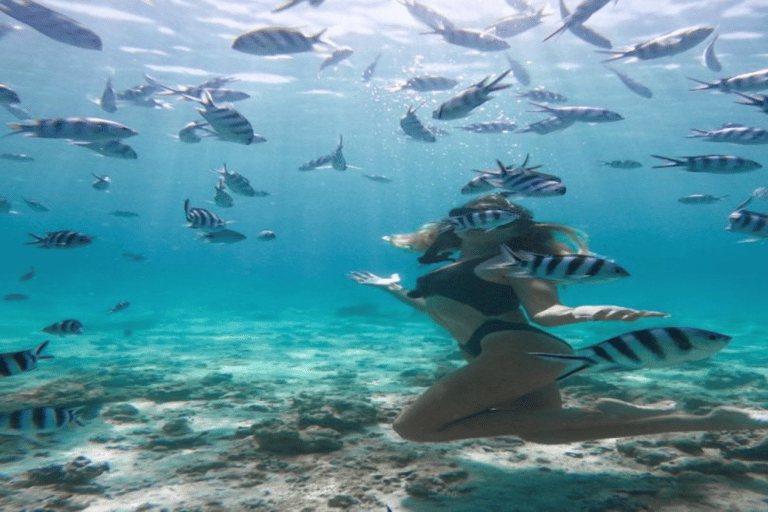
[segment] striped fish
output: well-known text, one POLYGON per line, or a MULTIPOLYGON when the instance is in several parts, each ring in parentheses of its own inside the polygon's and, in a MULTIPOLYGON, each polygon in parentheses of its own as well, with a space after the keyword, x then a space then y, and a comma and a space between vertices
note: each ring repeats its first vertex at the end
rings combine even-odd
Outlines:
POLYGON ((743 209, 750 200, 747 200, 728 216, 729 225, 724 230, 747 235, 750 237, 744 241, 751 241, 768 238, 768 215, 743 209))
POLYGON ((731 77, 721 79, 711 82, 702 81, 689 77, 689 79, 701 85, 692 89, 692 91, 716 89, 722 92, 728 92, 737 91, 742 92, 763 90, 768 88, 768 68, 759 70, 731 77))
POLYGON ((498 227, 515 221, 519 219, 519 215, 506 210, 484 210, 480 211, 475 211, 461 215, 448 217, 441 223, 444 230, 451 230, 456 233, 459 233, 475 229, 481 229, 487 232, 492 230, 498 227))
POLYGON ((71 144, 88 149, 106 157, 120 159, 137 159, 137 153, 131 146, 119 140, 108 140, 106 141, 96 141, 92 142, 76 141, 71 142, 71 144))
POLYGON ((117 109, 117 105, 116 103, 117 99, 115 91, 113 87, 112 81, 111 77, 108 77, 102 94, 97 103, 103 110, 110 113, 114 113, 117 109))
POLYGON ((340 133, 340 140, 336 150, 332 153, 331 157, 331 164, 333 168, 338 171, 343 171, 347 170, 348 166, 342 151, 343 145, 343 139, 340 133))
POLYGON ((218 206, 224 208, 231 208, 234 204, 233 198, 226 192, 224 185, 224 178, 220 178, 215 188, 214 203, 218 206))
POLYGON ((421 92, 426 92, 448 90, 454 88, 458 83, 458 81, 453 79, 437 76, 423 75, 410 78, 404 82, 399 84, 392 89, 393 93, 404 89, 409 89, 421 92))
POLYGON ((400 125, 404 133, 415 140, 432 143, 436 142, 436 137, 430 130, 426 128, 418 118, 415 113, 421 105, 418 107, 414 108, 410 105, 404 117, 400 119, 400 125))
POLYGON ((616 370, 635 370, 643 368, 659 368, 708 358, 721 350, 733 338, 720 333, 691 327, 666 327, 633 331, 575 351, 574 355, 563 355, 534 352, 528 353, 548 361, 567 364, 567 368, 557 377, 558 381, 590 368, 607 371, 616 370))
POLYGON ((362 176, 372 181, 383 183, 388 183, 392 182, 392 179, 387 177, 383 175, 365 174, 362 176))
POLYGON ((497 160, 500 172, 492 175, 486 174, 486 181, 495 187, 509 191, 511 195, 530 197, 543 197, 560 196, 566 194, 566 189, 558 176, 535 172, 532 170, 542 166, 526 167, 528 156, 525 161, 519 168, 508 168, 501 162, 497 160))
POLYGON ((706 47, 702 57, 704 63, 706 67, 713 71, 718 72, 722 71, 722 66, 719 61, 715 53, 714 49, 714 45, 718 37, 718 34, 715 34, 712 39, 706 47))
POLYGON ((47 207, 40 203, 36 201, 31 200, 24 198, 22 198, 27 205, 28 205, 31 210, 38 212, 48 212, 49 210, 47 207))
POLYGON ((488 182, 488 175, 480 175, 471 179, 467 184, 463 186, 461 190, 461 194, 476 194, 490 191, 496 188, 494 185, 488 182))
POLYGON ((351 48, 347 47, 341 47, 336 49, 327 57, 321 63, 319 71, 331 66, 335 66, 337 64, 350 57, 354 52, 351 48))
MULTIPOLYGON (((208 91, 214 102, 233 102, 245 100, 251 97, 248 93, 241 91, 229 89, 219 89, 208 88, 210 89, 195 87, 182 87, 178 89, 167 88, 169 94, 181 94, 181 100, 186 100, 185 96, 195 97, 202 100, 203 91, 208 91)), ((164 95, 167 93, 163 93, 160 95, 164 95)))
POLYGON ((720 201, 730 196, 727 195, 719 196, 715 196, 710 194, 692 194, 679 198, 678 201, 683 204, 712 204, 720 201))
POLYGON ((419 3, 414 0, 403 0, 402 5, 404 5, 413 18, 433 29, 437 29, 441 27, 449 28, 454 26, 452 22, 446 17, 430 8, 419 3))
POLYGON ((0 413, 0 432, 8 434, 16 434, 20 432, 29 432, 33 433, 54 431, 75 424, 79 426, 85 426, 80 417, 80 409, 76 408, 54 407, 34 407, 36 408, 25 409, 4 413, 0 413))
POLYGON ((102 41, 97 34, 70 18, 30 0, 0 0, 0 11, 25 24, 44 35, 59 42, 85 49, 102 50, 102 41))
POLYGON ((490 93, 510 87, 510 84, 499 84, 512 70, 508 69, 491 82, 487 83, 490 76, 464 90, 457 95, 451 98, 442 104, 433 112, 432 117, 436 119, 445 120, 450 120, 465 117, 474 109, 480 106, 491 99, 490 93))
POLYGON ((25 245, 36 245, 40 248, 45 249, 66 249, 87 246, 93 242, 94 237, 76 231, 62 230, 60 231, 48 232, 44 238, 30 233, 28 234, 36 240, 23 244, 25 245))
POLYGON ((18 374, 36 369, 38 361, 42 359, 51 359, 53 356, 41 353, 49 346, 49 341, 45 340, 35 349, 0 354, 0 376, 7 377, 13 376, 18 374))
POLYGON ((84 326, 79 320, 73 319, 67 319, 52 324, 42 329, 42 331, 51 334, 57 334, 61 336, 71 334, 79 335, 84 333, 84 326))
POLYGON ((485 31, 493 31, 498 37, 505 38, 510 38, 521 34, 542 24, 543 17, 550 14, 544 14, 546 4, 537 12, 524 12, 502 18, 487 27, 485 31))
POLYGON ((639 82, 631 78, 625 74, 611 67, 606 65, 606 68, 613 72, 629 90, 642 97, 650 99, 653 95, 652 91, 647 87, 639 82))
POLYGON ((622 160, 604 161, 598 160, 597 163, 599 165, 605 166, 617 169, 633 169, 642 167, 642 163, 632 160, 622 160))
POLYGON ((574 254, 565 255, 537 254, 524 251, 514 251, 505 245, 501 245, 501 251, 504 262, 491 264, 483 268, 505 270, 511 277, 524 278, 534 278, 555 281, 560 284, 593 283, 603 283, 631 276, 624 268, 612 261, 592 255, 574 254))
POLYGON ((566 119, 555 116, 530 124, 516 133, 523 133, 532 132, 540 135, 544 135, 558 131, 564 130, 574 124, 574 119, 566 119))
POLYGON ((768 113, 768 95, 753 95, 747 94, 737 91, 731 91, 735 94, 747 100, 748 101, 738 101, 735 103, 742 104, 751 106, 755 106, 761 109, 764 113, 768 113))
POLYGON ((513 75, 516 80, 527 87, 530 83, 530 77, 526 69, 517 61, 507 54, 506 57, 513 75))
POLYGON ((25 282, 30 280, 34 278, 35 276, 35 270, 33 266, 31 266, 29 271, 21 276, 19 277, 18 281, 21 282, 25 282))
POLYGON ((687 136, 690 138, 702 138, 707 141, 714 142, 722 142, 746 145, 768 144, 768 130, 754 127, 733 126, 712 130, 704 130, 692 129, 695 133, 687 136))
POLYGON ((117 312, 121 311, 129 307, 130 307, 131 303, 128 301, 123 301, 120 301, 107 311, 107 314, 113 314, 117 312))
POLYGON ((268 230, 262 230, 256 237, 263 241, 268 241, 273 240, 276 238, 276 234, 271 230, 266 229, 268 230))
POLYGON ((608 3, 611 0, 583 0, 574 10, 571 14, 564 18, 562 26, 545 38, 544 42, 559 34, 575 26, 580 26, 590 18, 594 14, 608 3))
MULTIPOLYGON (((611 49, 612 45, 609 39, 582 24, 571 24, 568 28, 571 33, 580 39, 588 43, 601 48, 611 49)), ((562 20, 566 20, 571 14, 563 0, 560 0, 560 12, 562 20)))
POLYGON ((90 185, 95 189, 101 191, 107 191, 111 183, 111 179, 107 176, 99 176, 92 173, 92 175, 97 179, 90 185))
POLYGON ((543 88, 536 88, 523 93, 518 94, 518 97, 525 98, 538 102, 559 103, 563 103, 568 101, 568 98, 560 93, 549 91, 543 88))
POLYGON ((442 36, 445 41, 451 44, 483 52, 498 51, 506 50, 510 47, 508 43, 499 37, 489 32, 484 32, 468 29, 462 29, 452 26, 450 27, 437 27, 431 32, 423 33, 426 34, 438 34, 442 36))
POLYGON ((13 104, 20 103, 20 98, 18 94, 14 90, 8 86, 4 84, 0 83, 0 103, 5 104, 13 104))
POLYGON ((189 207, 190 200, 186 199, 184 202, 184 208, 186 219, 189 223, 189 227, 195 229, 201 229, 205 231, 217 231, 226 227, 226 222, 222 218, 206 209, 193 207, 189 207))
POLYGON ((602 62, 608 62, 625 58, 636 58, 640 60, 647 60, 675 55, 691 49, 707 38, 715 29, 714 27, 695 26, 682 29, 666 34, 654 39, 619 50, 596 50, 600 53, 604 53, 614 55, 602 62))
POLYGON ((327 29, 322 30, 316 34, 308 36, 297 30, 284 27, 268 27, 255 30, 239 36, 234 41, 232 46, 234 50, 249 54, 269 56, 308 52, 312 51, 315 43, 327 44, 319 39, 327 29))
POLYGON ((249 180, 237 172, 229 171, 225 162, 223 165, 223 170, 219 170, 213 169, 212 171, 221 175, 225 183, 233 192, 243 196, 252 197, 257 193, 251 185, 249 180))
POLYGON ((549 113, 559 118, 568 121, 591 123, 602 122, 611 122, 623 120, 623 117, 618 113, 605 109, 587 106, 576 106, 554 107, 535 103, 530 104, 540 108, 537 112, 549 113))
POLYGON ((211 232, 201 233, 200 238, 209 243, 226 244, 232 244, 246 239, 247 237, 241 233, 228 229, 222 229, 222 230, 211 232))
POLYGON ((203 105, 204 109, 197 109, 201 115, 209 124, 220 140, 224 140, 246 145, 251 144, 254 140, 254 132, 251 124, 246 118, 232 107, 218 107, 213 101, 209 91, 205 89, 202 100, 191 96, 185 96, 186 98, 197 102, 203 105))
POLYGON ((331 155, 325 155, 309 161, 301 165, 299 168, 300 171, 308 171, 316 169, 325 166, 331 162, 334 155, 330 154, 331 155))
POLYGON ((498 120, 500 121, 495 121, 476 123, 457 128, 462 130, 476 133, 489 134, 495 134, 512 132, 517 129, 517 125, 514 121, 510 121, 498 120))
POLYGON ((652 168, 684 167, 684 170, 691 172, 699 172, 721 174, 731 174, 755 171, 763 166, 755 161, 732 155, 711 155, 689 156, 673 158, 657 155, 650 155, 654 157, 668 161, 671 163, 655 166, 652 168))
POLYGON ((3 137, 20 133, 24 133, 29 137, 61 139, 69 139, 81 141, 99 141, 131 137, 139 133, 117 122, 96 118, 58 118, 54 119, 39 119, 26 123, 8 123, 8 128, 15 130, 3 137))

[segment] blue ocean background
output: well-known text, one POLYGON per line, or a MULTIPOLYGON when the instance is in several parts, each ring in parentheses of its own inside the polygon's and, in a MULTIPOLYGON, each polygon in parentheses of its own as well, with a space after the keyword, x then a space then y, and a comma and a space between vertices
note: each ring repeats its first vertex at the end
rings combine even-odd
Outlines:
MULTIPOLYGON (((558 26, 557 5, 543 25, 511 40, 508 54, 525 65, 532 78, 530 88, 516 83, 461 121, 432 121, 430 112, 462 88, 508 69, 505 52, 481 53, 448 44, 419 23, 395 0, 328 1, 315 9, 303 4, 283 13, 270 14, 271 2, 95 0, 81 3, 57 0, 44 3, 94 30, 105 43, 101 52, 78 49, 49 39, 26 27, 1 39, 0 81, 16 89, 32 117, 99 117, 124 123, 140 133, 126 141, 138 152, 138 160, 113 160, 63 142, 15 135, 0 139, 0 152, 29 154, 34 162, 0 161, 0 192, 19 213, 0 216, 0 294, 25 293, 28 301, 0 303, 0 350, 28 349, 46 338, 40 329, 63 318, 80 318, 87 332, 81 337, 53 338, 51 353, 66 352, 67 371, 92 368, 99 348, 120 340, 120 353, 131 355, 134 346, 149 347, 159 360, 174 360, 162 337, 190 335, 189 352, 209 353, 209 369, 215 370, 233 327, 259 358, 260 344, 281 343, 280 338, 249 337, 251 333, 308 325, 291 344, 321 347, 332 359, 337 348, 326 340, 338 331, 339 308, 374 306, 374 313, 344 327, 343 347, 348 350, 380 329, 420 323, 426 337, 438 336, 436 359, 455 351, 454 342, 438 328, 379 291, 357 285, 344 276, 351 269, 386 275, 399 271, 407 288, 428 269, 415 261, 416 255, 390 247, 381 236, 412 231, 470 199, 459 192, 477 169, 493 169, 495 160, 520 164, 525 158, 562 178, 568 192, 562 197, 519 199, 539 220, 563 223, 587 231, 593 252, 613 258, 632 273, 631 278, 599 286, 572 286, 561 291, 565 305, 612 304, 672 313, 672 318, 627 324, 597 322, 555 330, 578 346, 644 326, 673 325, 713 329, 736 337, 717 361, 766 361, 766 242, 737 243, 745 237, 725 231, 728 214, 756 188, 768 185, 766 146, 724 145, 686 137, 692 128, 713 129, 729 122, 768 128, 768 116, 721 93, 692 91, 690 77, 708 81, 768 67, 768 2, 752 0, 723 2, 621 0, 604 7, 588 24, 621 47, 694 24, 717 26, 722 74, 709 71, 700 61, 706 42, 678 56, 614 66, 654 90, 652 100, 636 96, 599 62, 604 57, 568 33, 544 44, 541 40, 558 26), (172 138, 185 123, 201 119, 194 103, 171 101, 172 110, 122 106, 112 115, 94 105, 110 75, 118 92, 143 82, 145 73, 168 85, 195 85, 215 76, 237 77, 228 87, 248 92, 252 98, 233 104, 268 142, 248 147, 206 138, 200 144, 184 144, 172 138), (580 124, 553 134, 474 134, 453 128, 506 116, 522 126, 545 118, 516 93, 538 86, 567 95, 569 105, 590 105, 620 112, 624 121, 594 125, 580 124), (350 60, 318 73, 321 60, 315 53, 275 59, 239 53, 229 48, 234 37, 256 27, 288 25, 312 34, 326 27, 329 41, 355 49, 350 60), (659 162, 650 155, 734 154, 761 162, 764 168, 748 174, 714 175, 651 168, 659 162), (182 203, 186 198, 221 215, 248 239, 233 245, 205 244, 186 224, 182 203), (272 195, 260 199, 233 195, 236 206, 225 211, 211 204, 216 175, 223 163, 272 195), (89 247, 60 251, 27 246, 28 234, 71 229, 98 237, 89 247), (418 117, 451 133, 432 144, 411 140, 400 131, 399 121, 409 106, 422 104, 418 117), (393 84, 419 74, 442 75, 460 80, 456 90, 431 93, 391 92, 393 84), (300 164, 334 150, 342 133, 347 163, 362 169, 298 171, 300 164), (676 199, 694 192, 729 196, 713 205, 683 205, 676 199), (595 164, 598 160, 637 159, 642 169, 613 169, 595 164), (111 176, 109 193, 93 190, 91 173, 111 176), (381 53, 373 80, 364 84, 361 73, 381 53), (121 299, 132 302, 130 309, 107 317, 106 311, 121 299), (46 214, 30 210, 21 198, 37 200, 51 209, 46 214), (276 240, 260 241, 256 235, 266 228, 276 232, 276 240), (17 279, 34 265, 37 278, 21 284, 17 279), (361 174, 386 175, 392 183, 368 181, 361 174), (138 218, 113 217, 113 210, 137 211, 138 218), (130 261, 122 253, 145 254, 145 262, 130 261), (207 336, 190 336, 202 330, 218 338, 214 349, 207 336)), ((504 1, 471 2, 445 0, 428 4, 463 27, 480 28, 513 11, 504 1)), ((267 374, 282 366, 279 347, 267 346, 262 360, 249 361, 267 374)), ((766 212, 768 205, 757 198, 749 208, 766 212)), ((17 120, 0 110, 2 124, 17 120)), ((65 371, 57 360, 45 364, 65 371)))

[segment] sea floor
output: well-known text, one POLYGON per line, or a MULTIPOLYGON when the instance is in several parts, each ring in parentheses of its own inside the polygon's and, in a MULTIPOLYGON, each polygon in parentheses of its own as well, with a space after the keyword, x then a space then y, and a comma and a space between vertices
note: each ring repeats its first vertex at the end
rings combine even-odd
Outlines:
MULTIPOLYGON (((652 436, 550 446, 527 443, 513 436, 439 444, 404 442, 390 428, 398 411, 433 382, 464 363, 452 341, 430 323, 403 310, 381 311, 376 305, 357 304, 334 311, 287 310, 272 317, 220 319, 201 311, 177 311, 156 319, 116 315, 92 334, 51 340, 53 360, 41 362, 37 371, 2 380, 2 411, 41 405, 99 404, 101 410, 83 427, 73 427, 43 438, 0 438, 0 511, 260 511, 305 512, 335 510, 362 511, 499 511, 768 511, 768 438, 758 431, 652 436)), ((728 332, 737 338, 714 360, 664 370, 576 376, 563 389, 568 404, 574 405, 605 396, 647 404, 673 398, 682 410, 701 415, 720 403, 768 410, 768 369, 760 325, 734 321, 728 332)), ((583 326, 569 330, 567 338, 578 346, 623 332, 621 326, 583 326)))

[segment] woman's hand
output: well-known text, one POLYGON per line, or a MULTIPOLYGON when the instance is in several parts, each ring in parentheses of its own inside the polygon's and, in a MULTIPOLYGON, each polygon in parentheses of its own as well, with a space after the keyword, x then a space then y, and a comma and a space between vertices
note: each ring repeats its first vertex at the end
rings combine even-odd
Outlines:
POLYGON ((573 309, 572 313, 575 318, 585 321, 616 321, 633 322, 641 318, 662 318, 671 316, 670 314, 656 311, 637 310, 618 306, 580 306, 573 309))
POLYGON ((399 285, 400 281, 400 275, 396 273, 388 277, 382 277, 366 271, 352 271, 347 273, 347 277, 359 284, 380 288, 384 288, 390 290, 399 289, 403 288, 399 285))

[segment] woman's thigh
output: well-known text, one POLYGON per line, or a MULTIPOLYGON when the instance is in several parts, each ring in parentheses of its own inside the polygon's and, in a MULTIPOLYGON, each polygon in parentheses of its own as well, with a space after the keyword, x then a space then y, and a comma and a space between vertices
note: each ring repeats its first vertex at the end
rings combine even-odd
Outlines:
POLYGON ((514 405, 515 410, 535 410, 559 405, 559 400, 554 399, 553 390, 555 379, 562 370, 563 365, 544 361, 527 352, 572 353, 566 345, 546 334, 526 331, 500 331, 487 335, 481 342, 482 352, 465 366, 436 383, 400 414, 395 421, 394 429, 404 437, 416 440, 421 436, 425 440, 446 425, 495 407, 507 409, 514 405), (550 389, 541 391, 545 386, 550 389))

